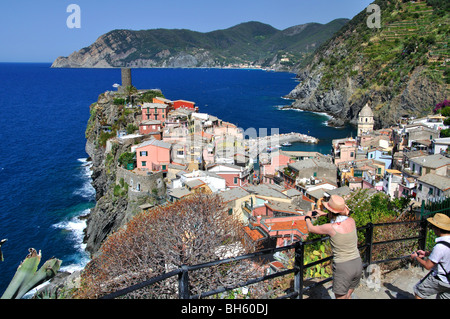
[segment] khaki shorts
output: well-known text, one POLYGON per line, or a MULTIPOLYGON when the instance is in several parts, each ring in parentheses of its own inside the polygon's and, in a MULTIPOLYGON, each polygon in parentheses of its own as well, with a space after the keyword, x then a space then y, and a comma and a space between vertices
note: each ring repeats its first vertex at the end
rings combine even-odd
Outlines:
POLYGON ((429 275, 417 284, 414 288, 414 293, 418 296, 423 299, 427 298, 433 295, 437 295, 436 298, 439 299, 450 299, 450 284, 444 282, 438 279, 431 275, 429 275))
POLYGON ((333 292, 337 295, 346 295, 350 289, 355 289, 359 285, 362 274, 363 268, 361 258, 357 258, 352 260, 344 262, 338 263, 333 263, 333 292))

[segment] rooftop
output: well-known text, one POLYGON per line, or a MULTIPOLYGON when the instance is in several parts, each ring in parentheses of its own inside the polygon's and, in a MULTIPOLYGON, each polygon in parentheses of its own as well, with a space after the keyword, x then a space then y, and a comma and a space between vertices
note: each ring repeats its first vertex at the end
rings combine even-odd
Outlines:
POLYGON ((248 185, 244 187, 245 190, 256 195, 277 198, 285 199, 289 199, 289 197, 281 192, 281 191, 275 189, 267 184, 260 184, 258 185, 248 185))
POLYGON ((134 148, 138 149, 149 145, 153 145, 155 146, 170 149, 172 145, 173 144, 168 143, 158 140, 154 139, 150 139, 141 143, 134 148))
POLYGON ((450 178, 448 177, 430 173, 418 178, 418 181, 428 184, 437 188, 444 191, 450 189, 450 178))
POLYGON ((249 195, 251 194, 239 186, 235 188, 219 193, 221 197, 225 203, 239 199, 249 195))
POLYGON ((417 157, 410 159, 410 161, 421 165, 425 167, 434 168, 438 168, 443 166, 450 165, 450 158, 448 158, 440 154, 435 154, 433 155, 424 156, 420 157, 417 157))

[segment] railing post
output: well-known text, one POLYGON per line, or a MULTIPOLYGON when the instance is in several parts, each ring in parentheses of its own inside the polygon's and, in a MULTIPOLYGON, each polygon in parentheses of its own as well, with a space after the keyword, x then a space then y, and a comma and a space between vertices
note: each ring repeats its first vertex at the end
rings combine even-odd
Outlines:
POLYGON ((368 223, 365 237, 366 245, 366 251, 365 258, 368 265, 370 265, 372 261, 372 257, 373 239, 373 232, 374 226, 372 223, 368 223))
POLYGON ((419 234, 420 238, 418 243, 419 247, 419 250, 425 250, 427 233, 427 225, 428 223, 426 219, 422 217, 420 223, 420 232, 419 234))
POLYGON ((298 299, 303 299, 303 281, 304 259, 304 244, 302 241, 298 241, 295 250, 294 266, 295 270, 294 283, 294 290, 298 293, 297 298, 298 299))
POLYGON ((189 290, 189 278, 188 267, 184 264, 181 268, 182 272, 178 275, 179 291, 179 299, 189 299, 190 295, 189 290))

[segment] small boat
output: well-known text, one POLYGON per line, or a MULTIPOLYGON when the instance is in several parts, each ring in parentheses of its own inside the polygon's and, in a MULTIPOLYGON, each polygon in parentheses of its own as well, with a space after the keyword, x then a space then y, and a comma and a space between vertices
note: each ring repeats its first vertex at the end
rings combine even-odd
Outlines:
POLYGON ((291 146, 292 144, 288 142, 286 142, 281 145, 285 146, 291 146))

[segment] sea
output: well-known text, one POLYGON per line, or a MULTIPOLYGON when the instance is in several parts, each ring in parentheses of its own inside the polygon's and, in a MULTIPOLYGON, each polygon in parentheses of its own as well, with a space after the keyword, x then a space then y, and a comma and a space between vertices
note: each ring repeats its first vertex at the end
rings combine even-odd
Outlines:
MULTIPOLYGON (((62 260, 61 270, 71 272, 82 269, 89 260, 83 241, 83 231, 86 225, 84 218, 95 205, 95 192, 91 184, 90 162, 85 151, 85 130, 89 115, 89 106, 96 101, 100 93, 117 90, 112 85, 121 83, 121 69, 52 69, 50 63, 0 63, 0 239, 8 239, 1 248, 4 258, 0 265, 0 297, 4 292, 20 264, 31 248, 41 251, 42 258, 40 266, 47 260, 53 257, 62 260)), ((317 151, 326 154, 331 153, 331 139, 357 135, 353 126, 335 128, 327 125, 329 117, 323 114, 293 110, 281 110, 282 106, 289 105, 293 102, 284 98, 298 83, 295 74, 283 72, 269 72, 262 70, 240 69, 132 69, 132 84, 139 89, 160 89, 168 100, 182 99, 196 102, 200 112, 207 113, 234 124, 243 129, 255 128, 257 132, 284 133, 296 132, 310 135, 319 138, 319 144, 293 143, 288 150, 317 151)))

